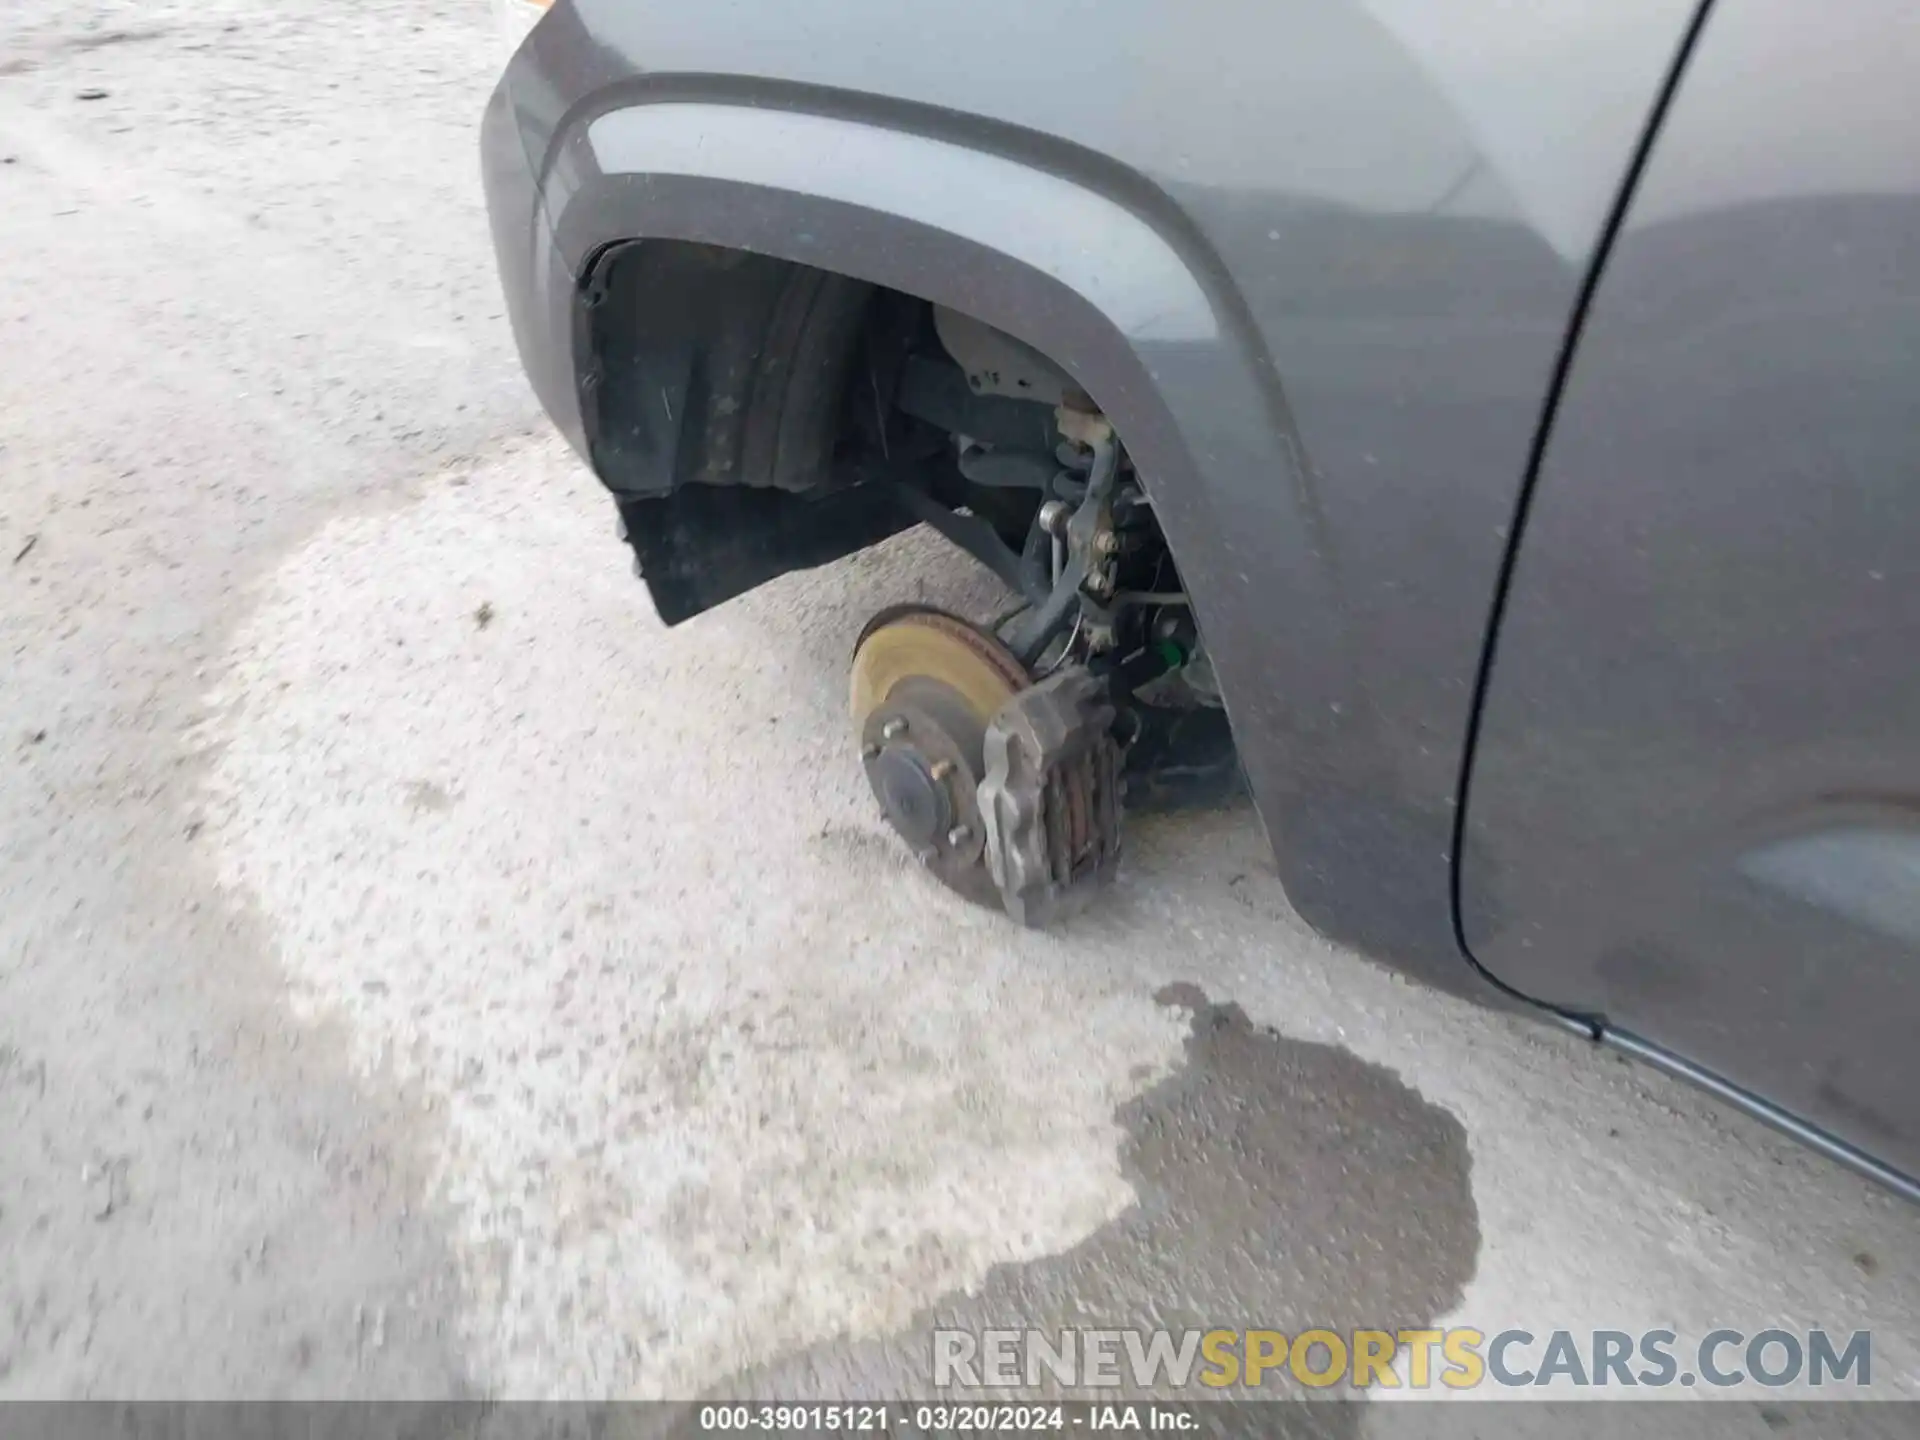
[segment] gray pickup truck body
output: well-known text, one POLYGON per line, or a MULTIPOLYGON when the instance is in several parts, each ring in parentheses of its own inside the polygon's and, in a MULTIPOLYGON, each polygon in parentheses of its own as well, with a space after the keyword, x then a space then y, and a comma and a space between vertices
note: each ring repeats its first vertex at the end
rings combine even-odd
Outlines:
POLYGON ((1388 0, 945 6, 873 0, 559 0, 510 63, 484 122, 485 175, 508 300, 529 376, 550 414, 644 528, 658 521, 690 577, 654 592, 673 621, 758 578, 849 551, 898 526, 861 509, 814 506, 772 472, 714 484, 715 359, 741 347, 726 283, 689 284, 670 256, 717 253, 793 265, 934 302, 1020 339, 1072 376, 1125 437, 1196 605, 1247 776, 1292 901, 1315 926, 1427 981, 1494 1002, 1532 1006, 1680 1072, 1910 1194, 1920 1158, 1920 406, 1920 149, 1909 81, 1920 65, 1920 14, 1898 0, 1489 5, 1388 0), (694 535, 735 583, 702 590, 694 535), (654 254, 610 294, 608 255, 654 254), (610 302, 629 363, 606 360, 610 302))

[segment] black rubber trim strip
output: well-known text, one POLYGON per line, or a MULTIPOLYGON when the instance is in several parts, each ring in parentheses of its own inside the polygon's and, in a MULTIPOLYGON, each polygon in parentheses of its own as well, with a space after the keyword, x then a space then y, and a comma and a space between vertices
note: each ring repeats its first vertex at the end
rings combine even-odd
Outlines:
POLYGON ((1553 427, 1594 298, 1668 114, 1716 1, 1702 0, 1678 46, 1624 176, 1587 269, 1556 361, 1529 453, 1527 465, 1509 529, 1509 539, 1498 574, 1474 687, 1456 794, 1451 846, 1451 918, 1459 951, 1487 981, 1505 993, 1557 1015, 1570 1026, 1602 1039, 1604 1018, 1530 996, 1503 981, 1474 957, 1468 945, 1463 918, 1463 863, 1472 776, 1497 649, 1530 510, 1553 427))
POLYGON ((1600 1037, 1602 1043, 1696 1087, 1830 1159, 1891 1190, 1910 1202, 1920 1203, 1920 1182, 1819 1128, 1797 1118, 1769 1102, 1653 1043, 1625 1031, 1605 1028, 1600 1037))

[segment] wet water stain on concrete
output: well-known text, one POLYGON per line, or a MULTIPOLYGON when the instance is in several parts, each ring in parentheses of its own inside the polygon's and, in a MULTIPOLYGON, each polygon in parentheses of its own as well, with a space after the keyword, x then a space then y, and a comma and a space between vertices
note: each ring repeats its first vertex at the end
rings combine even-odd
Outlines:
MULTIPOLYGON (((933 1331, 983 1329, 1201 1329, 1409 1328, 1424 1325, 1455 1306, 1475 1268, 1480 1240, 1465 1132, 1453 1115, 1429 1103, 1391 1072, 1333 1046, 1293 1040, 1252 1024, 1237 1005, 1215 1005, 1193 985, 1163 989, 1157 998, 1192 1015, 1182 1067, 1120 1108, 1124 1169, 1137 1194, 1137 1203, 1063 1255, 992 1270, 977 1294, 946 1296, 890 1336, 821 1344, 728 1378, 708 1398, 933 1397, 933 1331)), ((1303 1408, 1291 1421, 1300 1434, 1355 1434, 1358 1409, 1337 1403, 1303 1408)), ((1130 1387, 1077 1391, 1060 1388, 1044 1373, 1032 1391, 973 1392, 964 1398, 1069 1397, 1112 1400, 1143 1395, 1130 1387)), ((1261 1395, 1300 1394, 1292 1379, 1269 1374, 1261 1395)), ((1192 1386, 1184 1399, 1230 1396, 1192 1386)))

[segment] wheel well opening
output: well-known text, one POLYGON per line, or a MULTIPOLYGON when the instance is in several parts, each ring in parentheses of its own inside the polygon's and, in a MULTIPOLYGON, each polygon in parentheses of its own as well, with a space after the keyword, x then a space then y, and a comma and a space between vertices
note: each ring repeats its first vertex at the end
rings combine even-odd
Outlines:
POLYGON ((597 258, 584 289, 582 384, 596 469, 615 494, 655 497, 694 483, 802 493, 834 489, 918 467, 930 482, 961 435, 1001 454, 1049 455, 1061 440, 1052 413, 1064 400, 1090 410, 1093 404, 1062 370, 1035 349, 970 317, 908 294, 793 261, 693 242, 638 241, 610 247, 597 258))
POLYGON ((584 288, 582 406, 593 464, 620 504, 624 532, 663 619, 672 625, 789 571, 832 562, 921 521, 988 566, 1015 595, 999 636, 1037 673, 1069 663, 1090 665, 1122 694, 1213 719, 1183 721, 1185 741, 1217 724, 1216 750, 1232 748, 1209 660, 1173 557, 1121 437, 1065 369, 1031 346, 966 314, 847 276, 749 252, 683 242, 641 241, 604 251, 584 288))
POLYGON ((1054 410, 1064 399, 1091 408, 1066 374, 1029 346, 921 298, 792 261, 699 243, 650 240, 613 245, 598 256, 583 287, 578 339, 581 407, 591 463, 621 506, 625 528, 661 613, 673 624, 791 569, 821 564, 872 544, 928 515, 901 503, 919 497, 979 521, 1015 547, 1030 529, 1061 443, 1054 410))

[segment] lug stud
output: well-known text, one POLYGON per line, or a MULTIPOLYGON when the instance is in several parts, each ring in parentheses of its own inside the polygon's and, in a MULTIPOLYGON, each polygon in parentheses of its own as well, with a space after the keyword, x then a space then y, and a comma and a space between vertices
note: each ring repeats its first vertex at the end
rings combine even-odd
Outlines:
POLYGON ((905 719, 896 717, 886 721, 882 729, 883 738, 889 741, 896 740, 907 733, 908 725, 905 719))
POLYGON ((880 745, 873 743, 864 744, 861 750, 862 759, 869 762, 878 758, 881 752, 880 745))
POLYGON ((967 845, 973 839, 973 833, 968 825, 962 824, 953 827, 946 836, 949 846, 958 849, 967 845))
POLYGON ((937 761, 931 766, 930 773, 933 780, 937 782, 943 782, 951 776, 955 768, 952 761, 943 759, 937 761))

